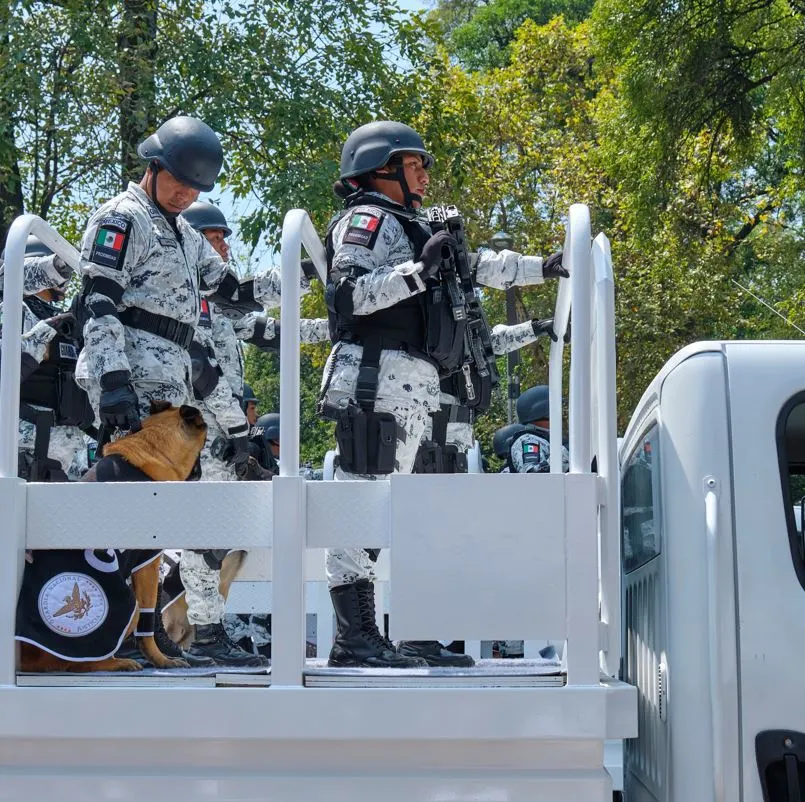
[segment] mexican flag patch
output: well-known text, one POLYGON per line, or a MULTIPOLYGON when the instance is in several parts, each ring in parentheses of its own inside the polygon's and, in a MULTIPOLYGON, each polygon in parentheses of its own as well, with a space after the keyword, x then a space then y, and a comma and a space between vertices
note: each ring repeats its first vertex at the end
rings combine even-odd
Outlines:
POLYGON ((122 270, 128 240, 131 227, 131 223, 129 219, 118 214, 114 214, 103 218, 99 222, 97 231, 92 242, 92 247, 89 260, 99 265, 117 270, 122 270))
POLYGON ((355 213, 350 220, 350 227, 362 229, 372 232, 378 228, 380 222, 379 218, 369 214, 355 213))
POLYGON ((346 233, 342 242, 344 244, 350 244, 363 246, 371 249, 374 245, 382 222, 382 216, 378 216, 367 212, 354 212, 350 218, 346 233))

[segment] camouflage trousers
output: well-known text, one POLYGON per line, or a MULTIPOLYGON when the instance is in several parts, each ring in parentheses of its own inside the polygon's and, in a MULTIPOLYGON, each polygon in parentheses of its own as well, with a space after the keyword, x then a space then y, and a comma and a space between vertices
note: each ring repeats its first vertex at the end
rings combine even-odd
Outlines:
MULTIPOLYGON (((188 385, 181 381, 171 381, 149 382, 133 380, 132 385, 137 396, 140 416, 145 419, 150 413, 150 402, 160 400, 169 402, 175 406, 194 403, 190 397, 188 385)), ((91 405, 96 414, 96 426, 99 422, 98 413, 101 392, 100 385, 95 382, 83 385, 87 391, 91 405)))
MULTIPOLYGON (((446 444, 457 446, 459 451, 465 453, 473 447, 475 441, 472 423, 448 422, 447 427, 446 440, 446 444)), ((441 408, 459 405, 458 399, 451 395, 444 393, 440 393, 440 404, 441 408)), ((429 419, 422 439, 427 440, 432 439, 432 426, 433 422, 429 415, 429 419)))
MULTIPOLYGON (((374 410, 393 414, 401 431, 396 442, 395 473, 411 473, 419 445, 430 419, 429 413, 439 408, 439 382, 437 370, 431 363, 400 351, 382 351, 380 359, 378 389, 374 410)), ((355 398, 355 387, 363 348, 356 344, 338 343, 331 353, 324 373, 323 390, 328 406, 342 407, 355 398)), ((354 583, 362 579, 375 580, 373 554, 364 549, 327 549, 326 554, 326 572, 330 588, 354 583)), ((386 478, 381 476, 348 473, 337 467, 335 473, 335 481, 386 478)))
POLYGON ((180 576, 185 589, 189 623, 196 625, 204 625, 220 623, 224 615, 225 601, 219 589, 220 571, 210 567, 204 559, 204 552, 184 548, 180 562, 180 576))
MULTIPOLYGON (((53 426, 51 430, 47 456, 51 459, 57 460, 70 481, 77 481, 88 471, 88 458, 87 443, 84 433, 78 428, 74 426, 53 426)), ((20 420, 18 428, 19 434, 19 451, 33 455, 36 436, 36 426, 28 421, 20 420)))

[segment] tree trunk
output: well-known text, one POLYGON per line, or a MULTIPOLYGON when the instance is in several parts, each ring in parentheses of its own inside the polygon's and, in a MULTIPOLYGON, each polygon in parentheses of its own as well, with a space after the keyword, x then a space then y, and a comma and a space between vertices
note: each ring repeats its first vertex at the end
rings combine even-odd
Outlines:
POLYGON ((157 0, 123 0, 123 14, 118 37, 119 68, 121 86, 125 91, 120 103, 121 175, 123 189, 129 181, 139 181, 145 167, 137 155, 137 146, 145 137, 153 132, 156 126, 156 94, 155 67, 157 51, 157 0))
POLYGON ((4 246, 5 240, 12 221, 24 211, 21 176, 15 139, 14 110, 15 103, 10 74, 11 47, 9 32, 9 25, 11 12, 8 1, 0 4, 0 29, 3 33, 0 39, 0 247, 4 246))

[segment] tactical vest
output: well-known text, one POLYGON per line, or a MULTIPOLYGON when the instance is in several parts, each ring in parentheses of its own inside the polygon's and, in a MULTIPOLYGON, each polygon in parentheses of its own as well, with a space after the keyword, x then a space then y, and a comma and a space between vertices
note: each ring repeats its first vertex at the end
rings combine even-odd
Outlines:
MULTIPOLYGON (((371 314, 344 319, 332 310, 328 310, 331 339, 335 342, 342 340, 363 342, 367 337, 381 337, 382 348, 393 349, 403 347, 420 353, 433 361, 442 372, 449 372, 459 367, 463 345, 464 300, 456 280, 450 284, 441 278, 427 280, 426 291, 371 314)), ((365 205, 377 206, 394 217, 400 224, 413 247, 413 262, 419 261, 424 245, 432 234, 426 223, 397 205, 378 197, 359 194, 349 200, 346 208, 337 214, 329 224, 325 245, 329 272, 334 255, 333 232, 338 223, 356 206, 365 205)))
MULTIPOLYGON (((25 406, 36 406, 54 410, 54 425, 77 426, 85 429, 93 425, 94 415, 87 394, 75 382, 75 369, 78 357, 78 343, 57 334, 51 341, 47 356, 32 374, 20 385, 21 417, 29 421, 33 413, 25 406)), ((25 303, 41 321, 59 313, 58 309, 47 304, 29 299, 25 303)))

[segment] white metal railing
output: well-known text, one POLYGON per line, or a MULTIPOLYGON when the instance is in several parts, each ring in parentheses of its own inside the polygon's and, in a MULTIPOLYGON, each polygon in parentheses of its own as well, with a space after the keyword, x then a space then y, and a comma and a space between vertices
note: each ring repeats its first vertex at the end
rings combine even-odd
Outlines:
POLYGON ((0 344, 4 357, 0 365, 0 421, 0 478, 17 477, 18 418, 20 386, 20 358, 22 321, 23 269, 26 242, 29 234, 34 234, 76 271, 80 266, 79 252, 39 217, 29 214, 18 217, 12 224, 7 235, 4 264, 3 315, 2 337, 0 344), (11 354, 16 354, 17 358, 7 358, 11 354))
MULTIPOLYGON (((0 499, 14 499, 21 547, 27 542, 39 548, 142 547, 145 532, 152 547, 194 547, 246 546, 272 549, 273 645, 272 688, 303 685, 305 638, 305 550, 339 546, 387 547, 405 517, 391 514, 419 477, 393 477, 391 481, 307 484, 299 476, 299 293, 301 247, 312 257, 321 278, 325 269, 325 252, 305 211, 295 209, 286 215, 282 237, 282 256, 281 433, 280 475, 268 486, 245 487, 227 483, 169 486, 145 494, 135 486, 25 486, 16 479, 17 413, 19 398, 19 361, 3 359, 0 428, 2 460, 0 499), (221 510, 242 509, 235 533, 212 514, 204 516, 206 529, 183 510, 200 511, 202 502, 221 510), (106 506, 122 521, 111 536, 104 525, 85 521, 88 506, 102 522, 106 506), (52 500, 59 509, 58 521, 45 514, 52 500), (167 515, 172 525, 162 527, 167 515)), ((607 490, 604 516, 599 507, 601 605, 610 627, 617 620, 619 599, 617 552, 617 467, 614 456, 614 353, 611 267, 605 237, 591 252, 589 214, 585 206, 571 207, 565 252, 572 279, 560 281, 555 320, 559 341, 551 347, 551 442, 561 443, 561 378, 562 340, 573 300, 574 313, 571 366, 571 474, 589 474, 592 428, 596 427, 598 465, 607 490), (592 420, 591 366, 595 366, 598 421, 592 420), (596 324, 592 327, 594 259, 596 324)), ((546 588, 552 571, 562 576, 561 589, 551 614, 569 647, 568 685, 597 683, 599 567, 589 512, 597 504, 588 475, 535 483, 525 477, 439 477, 447 503, 461 504, 462 481, 480 481, 477 505, 493 509, 492 494, 523 493, 522 479, 534 490, 532 503, 548 503, 552 492, 578 493, 579 504, 568 503, 556 519, 561 530, 538 532, 553 556, 543 558, 546 588), (483 499, 485 484, 491 487, 488 502, 483 499)), ((79 254, 38 218, 30 216, 14 221, 7 246, 3 354, 19 354, 20 322, 24 244, 29 230, 76 268, 79 254)), ((11 591, 3 593, 0 614, 0 685, 13 683, 14 604, 11 591)), ((0 561, 0 587, 15 588, 22 565, 0 561)), ((609 639, 610 658, 618 644, 616 633, 609 639)), ((555 637, 547 632, 526 637, 555 637)), ((470 519, 469 529, 481 526, 470 519)), ((492 631, 480 637, 498 637, 492 631)))

